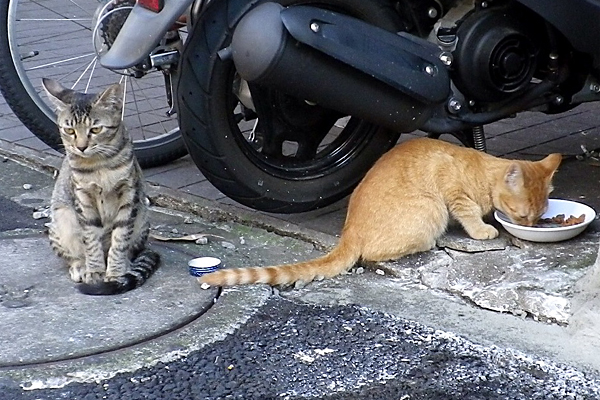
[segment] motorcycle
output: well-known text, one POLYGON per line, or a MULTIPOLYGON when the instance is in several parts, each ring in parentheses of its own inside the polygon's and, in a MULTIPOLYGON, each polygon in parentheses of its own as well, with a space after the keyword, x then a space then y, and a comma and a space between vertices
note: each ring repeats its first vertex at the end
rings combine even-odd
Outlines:
POLYGON ((179 130, 172 99, 177 69, 177 59, 171 56, 180 49, 187 34, 188 24, 174 22, 146 56, 149 61, 129 68, 109 70, 100 66, 98 59, 111 45, 135 4, 135 0, 122 0, 108 1, 88 0, 66 1, 0 0, 0 89, 9 106, 25 126, 36 136, 51 147, 60 151, 62 146, 55 124, 55 113, 41 86, 41 77, 52 77, 66 86, 83 92, 98 91, 117 80, 124 82, 125 88, 124 120, 132 137, 137 157, 143 168, 167 163, 187 153, 179 130))
POLYGON ((144 62, 171 26, 185 12, 191 27, 180 54, 174 96, 180 130, 193 161, 209 180, 227 196, 250 207, 271 212, 300 212, 322 207, 348 195, 373 163, 397 142, 400 134, 420 130, 433 137, 451 133, 466 145, 485 151, 484 125, 530 110, 551 114, 564 112, 582 103, 600 100, 599 63, 600 48, 596 44, 600 3, 588 0, 478 0, 214 0, 210 1, 138 0, 99 63, 110 69, 130 68, 144 62))

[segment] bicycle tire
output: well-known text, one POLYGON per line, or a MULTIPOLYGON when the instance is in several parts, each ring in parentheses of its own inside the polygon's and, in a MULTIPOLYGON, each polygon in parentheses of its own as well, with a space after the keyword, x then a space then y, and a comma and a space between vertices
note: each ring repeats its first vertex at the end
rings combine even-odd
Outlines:
MULTIPOLYGON (((28 5, 26 0, 20 0, 23 4, 18 4, 19 0, 0 0, 0 60, 4 60, 0 64, 0 90, 10 108, 19 119, 33 134, 50 147, 63 153, 62 144, 55 123, 54 113, 41 94, 41 79, 37 82, 33 82, 24 70, 21 53, 17 54, 21 48, 20 44, 14 41, 11 47, 11 40, 16 40, 13 36, 16 28, 9 32, 9 22, 14 25, 17 11, 21 5, 26 9, 28 5)), ((178 128, 174 129, 165 133, 150 138, 134 139, 135 154, 143 168, 166 164, 188 153, 178 128)), ((92 43, 92 34, 90 30, 88 42, 92 43)), ((40 34, 49 35, 45 30, 40 30, 40 34)))

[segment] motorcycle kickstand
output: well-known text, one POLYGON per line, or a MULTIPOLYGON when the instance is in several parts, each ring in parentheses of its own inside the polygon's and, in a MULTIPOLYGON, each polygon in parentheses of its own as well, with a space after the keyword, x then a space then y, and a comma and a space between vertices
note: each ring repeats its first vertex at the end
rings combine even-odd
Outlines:
POLYGON ((173 100, 173 80, 170 71, 166 70, 162 70, 163 75, 165 84, 166 91, 167 101, 169 108, 166 112, 167 117, 171 117, 175 112, 175 106, 173 100))

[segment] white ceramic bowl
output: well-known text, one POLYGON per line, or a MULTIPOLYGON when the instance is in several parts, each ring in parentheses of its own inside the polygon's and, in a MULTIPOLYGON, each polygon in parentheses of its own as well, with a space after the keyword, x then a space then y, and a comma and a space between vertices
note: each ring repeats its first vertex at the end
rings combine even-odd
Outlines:
POLYGON ((564 214, 567 218, 571 215, 578 216, 585 213, 585 219, 583 223, 570 226, 554 227, 530 227, 518 225, 511 222, 502 212, 496 211, 494 214, 495 219, 502 224, 505 229, 511 234, 522 239, 535 242, 556 242, 566 240, 574 237, 584 231, 587 226, 595 219, 596 213, 592 208, 584 204, 569 200, 555 199, 549 199, 549 203, 548 210, 542 216, 542 218, 548 218, 553 217, 559 214, 564 214))

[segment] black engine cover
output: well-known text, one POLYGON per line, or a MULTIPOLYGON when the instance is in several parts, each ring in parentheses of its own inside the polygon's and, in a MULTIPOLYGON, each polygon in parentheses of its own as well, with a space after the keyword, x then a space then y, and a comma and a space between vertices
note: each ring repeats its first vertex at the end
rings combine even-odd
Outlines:
POLYGON ((485 103, 501 101, 525 89, 536 71, 540 48, 539 30, 535 29, 537 17, 528 18, 529 13, 524 13, 523 9, 517 10, 505 8, 492 8, 472 13, 460 26, 457 32, 458 42, 455 52, 454 79, 455 84, 467 98, 485 103))
POLYGON ((567 39, 576 50, 592 55, 595 59, 596 65, 600 65, 600 47, 598 39, 600 36, 600 0, 517 0, 558 29, 567 39))

